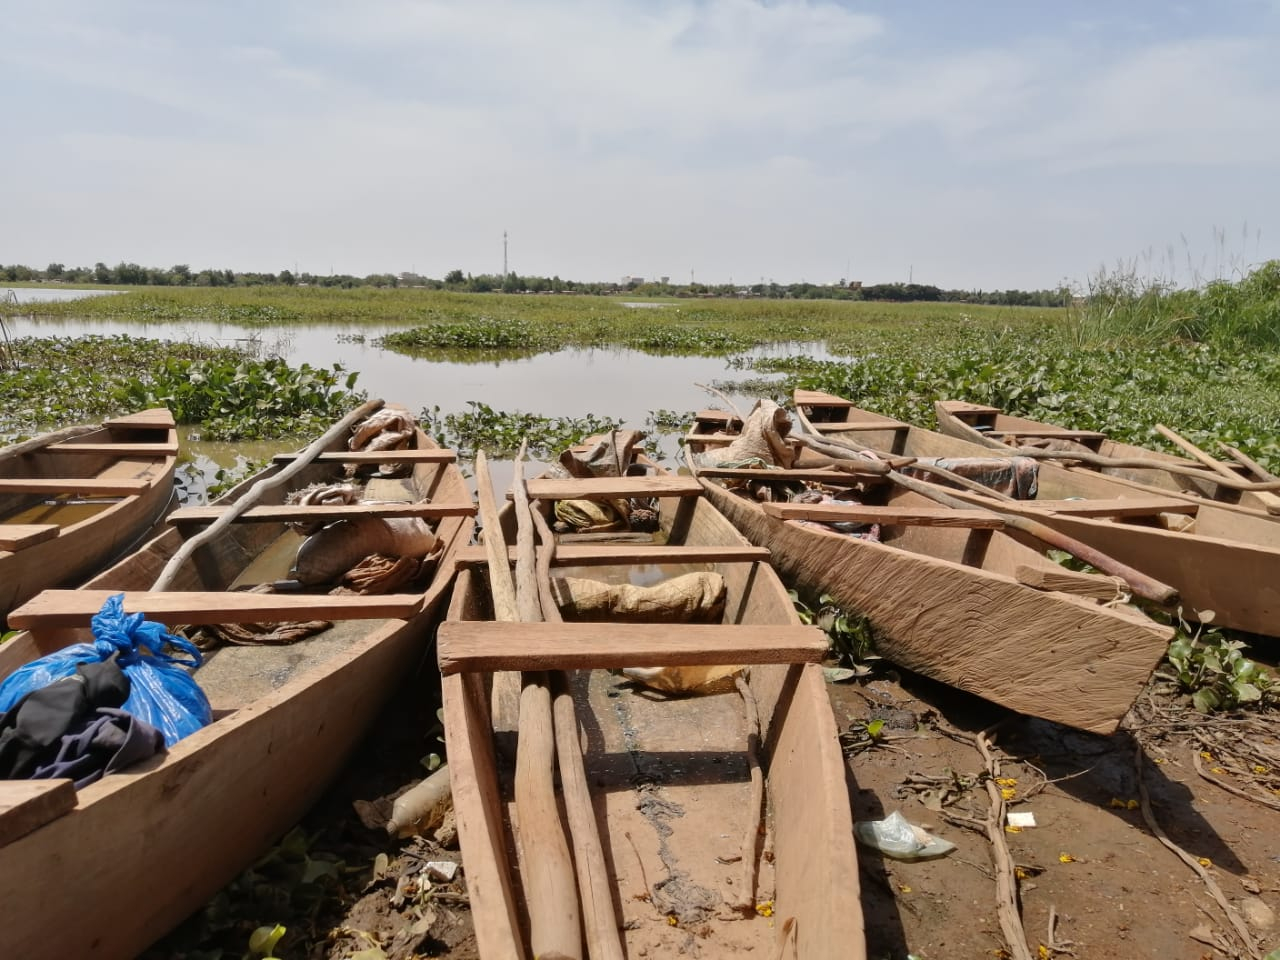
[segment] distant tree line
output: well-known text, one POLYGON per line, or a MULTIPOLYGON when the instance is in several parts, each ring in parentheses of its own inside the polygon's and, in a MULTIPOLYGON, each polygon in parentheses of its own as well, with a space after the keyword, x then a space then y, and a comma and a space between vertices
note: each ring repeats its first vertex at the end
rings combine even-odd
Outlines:
POLYGON ((910 283, 887 283, 868 285, 841 280, 836 284, 759 282, 751 285, 649 282, 633 279, 618 283, 565 281, 558 276, 549 277, 491 274, 470 274, 454 268, 440 280, 411 273, 380 273, 360 277, 344 274, 321 275, 283 270, 277 273, 239 272, 228 269, 204 269, 197 271, 182 263, 166 269, 121 262, 111 268, 100 261, 91 268, 50 263, 43 271, 22 265, 0 265, 0 281, 149 286, 244 287, 270 285, 335 287, 344 288, 369 287, 382 288, 411 287, 478 293, 494 292, 536 294, 548 293, 605 295, 627 293, 642 296, 761 298, 774 299, 832 299, 906 302, 917 301, 958 302, 1022 306, 1055 306, 1070 303, 1071 293, 1066 287, 1050 290, 945 290, 933 285, 910 283))

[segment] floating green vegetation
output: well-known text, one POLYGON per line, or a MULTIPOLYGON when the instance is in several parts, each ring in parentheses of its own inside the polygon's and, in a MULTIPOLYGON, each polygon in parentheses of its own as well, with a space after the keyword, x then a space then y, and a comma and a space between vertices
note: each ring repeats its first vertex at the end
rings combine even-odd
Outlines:
POLYGON ((150 406, 168 405, 180 423, 200 423, 205 439, 281 438, 312 434, 355 405, 363 396, 352 391, 356 374, 344 375, 341 369, 290 368, 280 360, 256 360, 236 348, 118 336, 88 336, 77 338, 22 338, 12 342, 17 368, 0 370, 0 443, 24 439, 57 425, 90 421, 150 406))
POLYGON ((315 368, 305 363, 295 369, 276 357, 260 360, 222 358, 197 361, 167 359, 150 372, 149 378, 127 381, 116 395, 123 407, 167 406, 181 424, 200 424, 201 440, 256 440, 274 437, 313 435, 327 429, 334 419, 364 400, 366 395, 353 389, 359 374, 346 372, 339 363, 329 369, 315 368))
POLYGON ((526 320, 482 316, 441 322, 389 334, 375 341, 375 345, 405 353, 416 354, 439 350, 461 350, 537 352, 559 346, 555 341, 536 332, 533 325, 526 320))
POLYGON ((588 437, 614 429, 622 425, 618 421, 589 414, 580 418, 551 418, 530 413, 497 411, 483 402, 469 401, 470 412, 442 415, 439 406, 423 410, 418 416, 422 428, 433 435, 441 445, 455 449, 463 458, 473 458, 476 450, 483 448, 490 457, 509 458, 516 454, 522 441, 528 441, 527 455, 533 460, 551 461, 565 448, 580 443, 588 437))
POLYGON ((932 427, 934 399, 955 399, 997 406, 1014 415, 1106 433, 1116 439, 1175 452, 1153 428, 1156 423, 1168 423, 1189 439, 1212 450, 1216 439, 1231 443, 1272 469, 1280 468, 1280 353, 1205 344, 1169 342, 1153 345, 1113 344, 1089 348, 1077 347, 1062 327, 1022 327, 979 333, 930 327, 927 337, 916 331, 880 331, 862 338, 860 355, 848 362, 820 361, 804 356, 756 359, 750 366, 757 372, 787 373, 789 386, 833 392, 871 410, 932 427))

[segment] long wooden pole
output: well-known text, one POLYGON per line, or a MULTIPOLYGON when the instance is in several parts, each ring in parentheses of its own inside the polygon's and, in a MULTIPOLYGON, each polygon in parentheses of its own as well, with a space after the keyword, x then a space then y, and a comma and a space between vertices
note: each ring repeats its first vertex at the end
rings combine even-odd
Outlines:
MULTIPOLYGON (((522 884, 530 925, 530 945, 533 956, 582 959, 582 930, 577 887, 565 829, 559 813, 554 780, 557 734, 548 675, 541 672, 526 674, 520 698, 519 730, 514 790, 522 884)), ((515 590, 517 615, 520 622, 542 622, 543 616, 536 575, 536 554, 533 519, 530 515, 528 492, 523 475, 524 443, 515 459, 512 492, 517 525, 515 590)))
MULTIPOLYGON (((564 802, 572 843, 588 953, 591 960, 625 960, 613 900, 613 892, 584 766, 576 708, 565 673, 558 673, 552 676, 553 714, 557 752, 564 802)), ((553 561, 556 544, 554 535, 535 501, 529 509, 542 545, 538 553, 537 570, 538 588, 545 620, 560 623, 562 618, 551 594, 549 572, 553 561)))
POLYGON ((947 506, 963 510, 985 510, 1000 516, 1006 528, 1018 530, 1048 545, 1065 551, 1109 575, 1122 578, 1134 594, 1161 604, 1169 604, 1177 600, 1177 590, 1156 580, 1092 547, 1054 529, 1043 523, 1008 511, 997 501, 979 506, 968 501, 955 497, 933 484, 911 478, 895 471, 889 475, 893 482, 947 506))
POLYGON ((91 432, 101 428, 95 425, 78 425, 65 428, 38 436, 15 444, 0 448, 0 461, 12 459, 23 454, 35 451, 55 443, 91 432))
POLYGON ((1259 480, 1268 481, 1280 479, 1257 462, 1232 445, 1219 441, 1218 444, 1221 449, 1252 472, 1259 480))
POLYGON ((281 486, 304 469, 337 438, 350 431, 352 426, 384 406, 384 400, 375 399, 366 402, 343 418, 310 445, 290 464, 277 473, 257 481, 208 527, 186 540, 169 560, 150 589, 154 591, 163 591, 168 587, 181 567, 200 545, 211 540, 233 523, 235 519, 256 503, 267 490, 281 486))
POLYGON ((1155 429, 1163 436, 1199 462, 1224 477, 1239 479, 1238 474, 1228 466, 1163 424, 1156 424, 1155 429))
MULTIPOLYGON (((478 510, 482 526, 494 620, 514 623, 518 618, 515 591, 486 456, 483 450, 478 450, 475 458, 478 510)), ((507 734, 514 732, 519 726, 519 705, 522 684, 518 672, 502 671, 494 674, 491 689, 491 717, 493 729, 498 733, 507 734)))

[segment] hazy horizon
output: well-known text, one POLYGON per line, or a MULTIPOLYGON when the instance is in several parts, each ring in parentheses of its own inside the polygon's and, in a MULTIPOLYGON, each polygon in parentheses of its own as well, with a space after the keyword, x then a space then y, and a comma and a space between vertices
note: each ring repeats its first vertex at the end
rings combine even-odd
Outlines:
POLYGON ((923 282, 950 289, 1047 289, 1121 263, 1184 282, 1236 273, 1280 254, 1280 130, 1268 119, 1280 104, 1280 5, 1274 0, 1229 0, 1216 6, 1085 2, 1051 9, 1004 0, 973 10, 938 2, 910 5, 739 0, 418 2, 116 3, 5 4, 0 89, 6 123, 0 263, 218 268, 250 273, 501 273, 505 230, 511 271, 588 282, 669 276, 674 283, 923 282))

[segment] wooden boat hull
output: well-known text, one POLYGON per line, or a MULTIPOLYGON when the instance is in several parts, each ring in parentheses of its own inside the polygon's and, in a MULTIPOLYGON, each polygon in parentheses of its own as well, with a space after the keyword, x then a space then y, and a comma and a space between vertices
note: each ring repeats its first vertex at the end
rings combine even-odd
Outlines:
MULTIPOLYGON (((743 865, 717 862, 717 854, 734 860, 744 832, 758 825, 747 801, 742 704, 730 684, 728 691, 653 702, 600 669, 573 671, 570 681, 583 734, 586 773, 626 955, 672 956, 692 933, 675 914, 664 915, 658 890, 677 873, 701 888, 729 892, 743 865), (657 809, 672 813, 657 819, 644 811, 657 809)), ((703 955, 776 954, 781 940, 793 929, 799 957, 861 959, 865 952, 846 773, 821 672, 816 663, 752 665, 749 683, 758 704, 774 855, 772 868, 763 868, 756 898, 771 907, 737 920, 711 916, 692 929, 703 955)), ((454 801, 480 955, 487 959, 531 956, 516 892, 520 889, 506 761, 495 743, 489 706, 490 673, 448 672, 444 678, 445 724, 454 801)), ((799 624, 784 588, 767 564, 757 560, 695 565, 722 573, 728 584, 725 623, 793 630, 799 624)), ((743 549, 747 544, 704 498, 696 496, 674 503, 664 498, 660 510, 667 546, 743 549)), ((440 637, 442 663, 452 631, 492 617, 482 570, 462 569, 440 637)), ((667 562, 591 566, 573 574, 622 582, 636 575, 648 582, 688 568, 667 562)), ((509 624, 512 654, 528 645, 521 638, 526 625, 509 624)), ((609 647, 610 627, 602 624, 601 647, 609 647)), ((662 624, 661 630, 678 634, 682 626, 662 624)))
POLYGON ((781 577, 815 595, 829 594, 836 605, 865 614, 878 629, 878 652, 901 666, 1023 713, 1103 734, 1112 733, 1146 683, 1172 637, 1172 631, 1127 608, 1105 607, 1090 599, 1027 586, 1012 576, 1020 567, 1030 572, 1056 565, 1002 532, 911 528, 906 535, 911 547, 870 542, 768 516, 760 505, 704 479, 710 501, 752 542, 768 548, 781 577), (988 540, 980 552, 985 569, 961 563, 973 541, 988 540))
MULTIPOLYGON (((1000 507, 1030 516, 1178 589, 1184 617, 1193 621, 1202 612, 1213 612, 1213 624, 1264 635, 1280 636, 1280 525, 1254 511, 1184 495, 1162 494, 1182 504, 1169 508, 1192 522, 1191 531, 1162 529, 1151 516, 1112 520, 1073 515, 1035 506, 1038 501, 1057 501, 1065 511, 1067 500, 1114 501, 1152 497, 1151 490, 1114 477, 1040 460, 1037 500, 1003 503, 1000 507)), ((828 436, 896 455, 923 457, 990 457, 991 448, 860 410, 838 397, 797 390, 797 410, 804 425, 828 436), (823 408, 823 397, 845 406, 823 408), (857 428, 840 430, 842 418, 857 428), (816 408, 824 423, 805 412, 816 408)), ((981 504, 973 495, 957 490, 953 495, 981 504)))
MULTIPOLYGON (((394 687, 413 673, 428 653, 428 635, 450 583, 455 552, 470 537, 471 519, 460 515, 441 519, 435 527, 445 546, 418 613, 409 619, 343 620, 319 636, 291 647, 230 649, 235 664, 265 651, 282 651, 266 671, 241 666, 223 669, 219 689, 205 687, 214 708, 215 722, 174 745, 168 753, 127 772, 106 777, 73 795, 74 807, 0 846, 0 898, 5 904, 7 949, 15 956, 134 957, 204 903, 297 822, 341 768, 394 687), (291 662, 304 661, 290 676, 291 662)), ((221 590, 284 529, 280 523, 245 523, 199 549, 173 586, 177 590, 221 590)), ((87 586, 115 590, 145 590, 185 539, 180 529, 171 528, 87 586)), ((0 649, 0 676, 36 655, 83 637, 84 632, 55 629, 22 633, 0 649)), ((416 465, 414 485, 438 503, 470 504, 469 492, 455 465, 416 465)), ((298 477, 299 485, 333 476, 333 466, 314 465, 298 477)), ((9 813, 4 798, 31 782, 0 782, 0 824, 9 813)), ((225 654, 219 650, 195 675, 198 680, 225 654)), ((248 484, 231 491, 221 502, 233 501, 248 484)))
POLYGON ((1238 490, 1214 481, 1213 473, 1196 461, 1135 445, 1116 441, 1098 432, 1072 430, 1006 414, 994 407, 953 401, 937 401, 934 406, 938 430, 941 434, 1007 452, 1017 450, 1017 443, 1007 442, 1021 438, 1062 438, 1081 443, 1091 451, 1105 457, 1119 459, 1143 459, 1152 462, 1152 468, 1076 464, 1065 467, 1072 472, 1094 472, 1156 493, 1193 496, 1248 510, 1260 518, 1276 518, 1277 496, 1273 493, 1259 493, 1238 490), (1171 465, 1186 468, 1201 468, 1199 478, 1159 468, 1171 465))
POLYGON ((160 519, 173 498, 173 478, 179 446, 174 422, 168 410, 156 409, 106 422, 102 427, 58 440, 55 434, 0 451, 0 537, 10 532, 9 542, 0 547, 0 622, 12 609, 48 587, 75 585, 133 547, 160 519), (20 528, 25 535, 12 536, 20 528))

